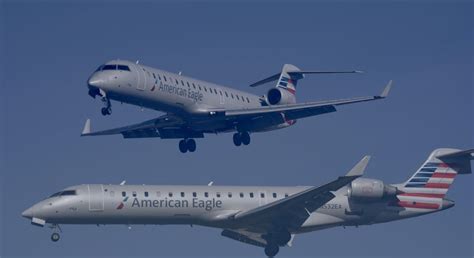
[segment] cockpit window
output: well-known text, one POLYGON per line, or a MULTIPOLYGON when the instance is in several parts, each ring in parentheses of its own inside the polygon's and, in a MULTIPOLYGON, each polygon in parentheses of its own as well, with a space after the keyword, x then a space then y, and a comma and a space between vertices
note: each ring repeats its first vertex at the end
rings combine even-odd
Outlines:
POLYGON ((95 72, 100 71, 103 69, 104 65, 99 66, 96 70, 97 71, 95 72))
POLYGON ((115 70, 117 69, 117 65, 115 64, 111 64, 113 65, 103 65, 105 66, 101 69, 104 70, 115 70))
POLYGON ((128 66, 124 65, 118 65, 118 70, 129 71, 130 71, 130 68, 128 66))
POLYGON ((64 191, 55 193, 49 197, 49 198, 61 196, 68 196, 77 195, 77 194, 75 190, 66 190, 64 191))

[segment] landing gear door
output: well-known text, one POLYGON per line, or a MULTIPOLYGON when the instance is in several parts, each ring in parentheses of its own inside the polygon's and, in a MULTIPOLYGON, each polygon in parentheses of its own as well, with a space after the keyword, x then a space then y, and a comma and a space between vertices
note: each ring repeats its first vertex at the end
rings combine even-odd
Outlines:
POLYGON ((103 185, 88 185, 89 195, 89 211, 100 212, 104 210, 104 196, 103 185))

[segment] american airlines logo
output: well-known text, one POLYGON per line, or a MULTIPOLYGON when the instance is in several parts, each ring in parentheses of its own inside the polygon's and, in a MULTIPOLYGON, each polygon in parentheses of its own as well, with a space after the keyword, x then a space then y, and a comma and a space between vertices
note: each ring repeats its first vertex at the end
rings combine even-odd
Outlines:
POLYGON ((117 207, 116 209, 122 209, 124 207, 124 203, 126 203, 129 197, 127 195, 123 200, 117 207))

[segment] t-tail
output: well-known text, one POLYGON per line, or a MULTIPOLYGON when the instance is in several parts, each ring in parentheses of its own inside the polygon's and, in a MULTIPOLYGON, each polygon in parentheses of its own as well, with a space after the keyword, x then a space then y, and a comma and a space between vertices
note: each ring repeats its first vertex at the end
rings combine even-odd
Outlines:
POLYGON ((441 148, 433 151, 428 158, 423 164, 409 180, 399 185, 398 189, 400 193, 398 196, 399 201, 398 205, 404 207, 409 208, 430 209, 435 210, 449 208, 455 203, 445 198, 445 197, 456 176, 460 174, 472 174, 471 161, 473 158, 474 149, 466 150, 462 150, 446 148, 441 148))
POLYGON ((298 81, 304 78, 305 74, 322 74, 345 73, 361 73, 361 71, 305 71, 300 69, 294 65, 290 64, 285 64, 280 72, 250 85, 252 87, 254 87, 274 81, 277 81, 276 86, 268 91, 266 96, 266 100, 267 104, 273 105, 282 104, 289 104, 296 103, 296 95, 297 85, 298 81))

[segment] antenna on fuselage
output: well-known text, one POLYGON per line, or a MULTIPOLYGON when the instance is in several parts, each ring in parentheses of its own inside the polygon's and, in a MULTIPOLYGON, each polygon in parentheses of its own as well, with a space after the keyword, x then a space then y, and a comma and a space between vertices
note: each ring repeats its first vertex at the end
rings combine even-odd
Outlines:
POLYGON ((181 76, 182 75, 182 71, 178 71, 180 72, 177 74, 181 76))
POLYGON ((139 60, 138 61, 137 59, 136 64, 139 64, 139 60))
POLYGON ((125 185, 126 184, 126 180, 124 180, 119 184, 121 185, 125 185))
POLYGON ((212 186, 214 182, 212 181, 211 180, 208 184, 208 186, 212 186))

